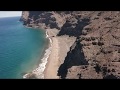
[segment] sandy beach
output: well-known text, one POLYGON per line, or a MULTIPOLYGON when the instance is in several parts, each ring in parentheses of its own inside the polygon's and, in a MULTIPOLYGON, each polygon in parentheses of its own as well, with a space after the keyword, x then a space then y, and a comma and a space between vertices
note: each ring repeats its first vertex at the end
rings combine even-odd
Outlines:
POLYGON ((59 67, 63 62, 66 56, 68 51, 69 51, 70 47, 74 42, 75 41, 75 37, 71 37, 64 35, 66 36, 63 36, 59 37, 55 35, 58 33, 56 30, 47 30, 49 38, 52 40, 51 51, 50 55, 49 56, 48 61, 46 65, 46 67, 44 73, 44 78, 47 79, 59 79, 59 76, 57 76, 57 72, 59 67), (68 38, 72 38, 70 39, 68 41, 68 38))
POLYGON ((51 78, 53 79, 56 78, 56 79, 59 78, 56 74, 57 73, 58 65, 59 64, 58 61, 58 53, 59 49, 58 42, 57 38, 53 37, 52 40, 52 47, 50 55, 48 59, 48 64, 47 62, 46 68, 44 74, 44 78, 52 79, 51 78), (54 46, 53 47, 53 45, 54 45, 54 46))

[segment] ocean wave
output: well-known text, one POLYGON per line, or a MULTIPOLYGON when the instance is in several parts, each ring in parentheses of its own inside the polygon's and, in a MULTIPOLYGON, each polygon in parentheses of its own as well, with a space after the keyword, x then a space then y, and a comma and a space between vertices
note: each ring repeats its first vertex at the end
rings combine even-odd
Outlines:
MULTIPOLYGON (((35 74, 37 78, 45 79, 44 78, 44 74, 43 73, 46 67, 47 62, 50 54, 51 52, 52 46, 51 48, 52 44, 52 40, 50 39, 48 33, 47 35, 47 30, 46 33, 46 38, 48 38, 50 42, 50 44, 49 48, 45 50, 45 53, 42 59, 41 58, 41 63, 39 65, 36 69, 32 71, 32 74, 35 74)), ((30 73, 28 73, 24 75, 23 78, 28 78, 30 75, 30 73)))

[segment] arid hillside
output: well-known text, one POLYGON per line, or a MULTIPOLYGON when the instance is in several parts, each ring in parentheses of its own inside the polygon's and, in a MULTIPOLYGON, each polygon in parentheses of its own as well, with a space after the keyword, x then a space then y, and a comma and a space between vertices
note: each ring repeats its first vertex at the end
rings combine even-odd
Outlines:
POLYGON ((23 11, 21 19, 22 22, 23 20, 23 24, 29 27, 39 28, 48 29, 56 29, 60 32, 56 35, 60 37, 64 35, 68 35, 70 37, 74 36, 75 38, 76 36, 76 40, 74 43, 70 48, 70 51, 67 52, 65 59, 58 69, 58 73, 57 74, 60 78, 64 79, 119 79, 120 77, 120 12, 118 11, 23 11))

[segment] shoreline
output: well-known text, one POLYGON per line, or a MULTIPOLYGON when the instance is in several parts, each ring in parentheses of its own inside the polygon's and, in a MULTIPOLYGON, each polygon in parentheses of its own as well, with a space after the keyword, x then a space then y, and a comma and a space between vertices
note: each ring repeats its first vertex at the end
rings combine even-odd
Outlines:
POLYGON ((57 38, 55 37, 49 37, 51 42, 51 52, 47 60, 46 67, 43 73, 44 75, 44 79, 59 79, 58 75, 57 77, 58 65, 59 61, 58 60, 58 49, 56 48, 59 48, 57 38))
POLYGON ((40 58, 40 62, 37 67, 38 68, 36 68, 31 72, 24 75, 23 78, 27 78, 42 79, 59 79, 59 76, 57 76, 58 70, 60 66, 64 61, 66 56, 67 56, 67 52, 69 51, 71 46, 72 46, 76 39, 75 37, 70 37, 66 35, 60 37, 56 36, 59 31, 60 30, 54 29, 46 29, 45 31, 46 35, 46 39, 49 39, 48 46, 46 50, 45 48, 45 52, 42 53, 44 53, 41 59, 40 58))
MULTIPOLYGON (((49 36, 47 30, 45 30, 46 35, 45 35, 47 40, 48 38, 49 40, 47 47, 46 45, 47 49, 46 47, 44 51, 43 53, 44 53, 40 60, 40 62, 37 67, 37 69, 36 67, 33 71, 32 69, 32 72, 27 73, 24 75, 23 76, 24 79, 29 78, 34 75, 35 75, 36 78, 44 79, 44 71, 46 67, 46 65, 48 61, 49 56, 51 52, 52 40, 49 36)), ((28 28, 28 27, 27 26, 27 28, 28 28)))
POLYGON ((67 56, 67 54, 70 50, 70 48, 74 43, 76 39, 76 37, 69 37, 68 35, 58 36, 57 37, 58 30, 52 29, 53 30, 49 29, 48 32, 48 36, 51 38, 52 42, 51 48, 51 52, 48 58, 48 63, 47 61, 46 67, 44 73, 44 79, 59 79, 61 78, 57 75, 58 73, 59 68, 61 64, 63 64, 64 61, 66 56, 67 56))

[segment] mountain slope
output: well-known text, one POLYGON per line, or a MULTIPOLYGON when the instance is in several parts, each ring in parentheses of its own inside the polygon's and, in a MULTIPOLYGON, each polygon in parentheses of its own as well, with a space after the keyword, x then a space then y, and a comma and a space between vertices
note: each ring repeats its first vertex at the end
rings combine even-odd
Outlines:
POLYGON ((74 43, 70 48, 70 50, 67 54, 64 61, 60 66, 57 75, 61 78, 66 78, 85 79, 98 79, 119 78, 120 74, 120 35, 120 12, 118 11, 23 11, 22 14, 21 21, 23 21, 23 24, 30 27, 48 29, 48 28, 52 29, 56 29, 60 32, 56 35, 60 37, 63 35, 67 35, 76 37, 76 41, 74 43))

